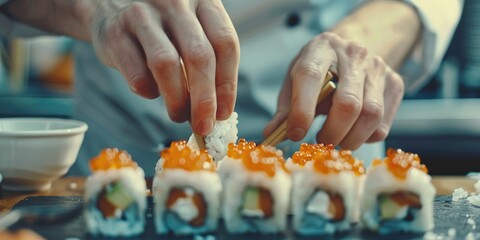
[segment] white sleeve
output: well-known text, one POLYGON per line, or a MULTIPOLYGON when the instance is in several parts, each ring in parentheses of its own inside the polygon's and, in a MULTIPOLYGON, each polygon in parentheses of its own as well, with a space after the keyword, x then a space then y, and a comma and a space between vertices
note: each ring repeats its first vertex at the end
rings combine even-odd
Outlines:
POLYGON ((406 0, 406 2, 412 5, 417 11, 422 22, 422 32, 418 43, 415 47, 413 51, 399 71, 403 76, 405 83, 406 94, 412 94, 420 90, 431 78, 437 70, 449 45, 458 23, 463 9, 463 0, 446 0, 436 1, 433 3, 429 0, 406 0))

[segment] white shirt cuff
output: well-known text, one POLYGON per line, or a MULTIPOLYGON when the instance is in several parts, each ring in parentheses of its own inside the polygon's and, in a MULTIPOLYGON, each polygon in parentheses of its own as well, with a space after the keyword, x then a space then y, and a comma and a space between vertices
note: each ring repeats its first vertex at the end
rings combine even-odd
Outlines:
POLYGON ((463 0, 447 0, 437 1, 433 4, 428 0, 407 0, 405 1, 415 7, 422 22, 423 28, 419 42, 410 56, 405 62, 400 71, 404 78, 406 89, 406 94, 412 94, 418 91, 424 86, 437 70, 449 45, 461 15, 463 7, 463 0))

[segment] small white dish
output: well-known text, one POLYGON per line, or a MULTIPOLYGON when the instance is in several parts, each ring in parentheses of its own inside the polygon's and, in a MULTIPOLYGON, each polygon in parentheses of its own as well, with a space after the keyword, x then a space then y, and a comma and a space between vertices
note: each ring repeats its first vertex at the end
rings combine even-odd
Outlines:
POLYGON ((52 182, 65 174, 76 160, 79 150, 83 141, 84 135, 88 128, 87 124, 76 120, 49 118, 0 118, 0 173, 3 177, 3 181, 2 186, 4 190, 23 191, 31 191, 46 190, 50 189, 52 182))

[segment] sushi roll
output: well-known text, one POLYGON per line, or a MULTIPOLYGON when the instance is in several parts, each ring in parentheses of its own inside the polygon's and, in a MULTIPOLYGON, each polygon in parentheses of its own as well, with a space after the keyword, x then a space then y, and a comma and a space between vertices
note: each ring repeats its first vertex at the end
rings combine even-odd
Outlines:
POLYGON ((331 144, 326 145, 322 144, 314 144, 302 143, 299 150, 294 153, 291 158, 288 158, 285 164, 286 168, 292 172, 293 173, 299 172, 300 170, 304 169, 306 163, 312 160, 312 154, 318 154, 322 153, 326 154, 329 152, 334 150, 334 146, 331 144))
POLYGON ((241 155, 246 155, 255 150, 257 147, 256 143, 247 141, 243 138, 240 138, 237 144, 233 143, 228 144, 227 153, 222 161, 218 162, 218 172, 220 176, 222 184, 224 185, 231 174, 237 169, 242 167, 242 161, 238 161, 242 159, 241 155))
POLYGON ((387 157, 382 160, 378 159, 374 160, 371 167, 367 171, 361 207, 362 211, 361 216, 362 223, 369 229, 384 234, 399 232, 408 232, 417 233, 432 230, 434 226, 433 217, 433 201, 436 192, 425 165, 421 164, 419 156, 416 154, 390 148, 387 152, 387 157))
POLYGON ((292 199, 293 217, 293 226, 296 232, 303 235, 328 234, 349 230, 352 222, 358 220, 359 206, 358 196, 360 192, 359 190, 365 171, 363 162, 353 157, 351 151, 345 150, 335 150, 332 145, 314 144, 308 144, 304 143, 296 153, 288 161, 291 166, 297 169, 293 177, 292 199))
MULTIPOLYGON (((204 137, 205 147, 208 152, 213 158, 216 164, 220 161, 225 157, 228 146, 231 143, 235 143, 238 138, 238 131, 237 127, 238 121, 238 114, 234 111, 229 118, 225 120, 221 121, 216 121, 215 125, 213 129, 208 135, 204 137)), ((194 135, 193 133, 189 138, 188 145, 189 147, 196 150, 199 150, 199 147, 194 135)))
POLYGON ((147 205, 146 199, 147 189, 143 171, 126 151, 121 151, 115 148, 106 148, 99 155, 91 159, 89 163, 92 174, 87 179, 85 187, 85 207, 84 214, 86 222, 86 226, 89 233, 95 236, 99 235, 109 237, 126 237, 135 236, 143 233, 145 224, 145 212, 147 205))
POLYGON ((156 166, 156 172, 153 181, 154 217, 156 232, 160 234, 166 234, 170 232, 179 235, 199 234, 214 231, 217 226, 220 209, 220 196, 222 188, 219 176, 212 158, 205 150, 201 151, 195 150, 190 148, 185 141, 172 142, 171 147, 161 152, 161 157, 156 166))
POLYGON ((285 231, 287 224, 286 219, 288 211, 291 182, 290 174, 284 165, 284 161, 282 151, 270 146, 257 146, 253 143, 249 143, 241 139, 238 145, 230 143, 227 155, 222 162, 222 168, 226 163, 230 164, 228 168, 224 168, 222 171, 230 171, 225 174, 224 191, 224 197, 222 207, 224 220, 227 232, 235 234, 240 233, 254 232, 268 234, 280 233, 285 231))

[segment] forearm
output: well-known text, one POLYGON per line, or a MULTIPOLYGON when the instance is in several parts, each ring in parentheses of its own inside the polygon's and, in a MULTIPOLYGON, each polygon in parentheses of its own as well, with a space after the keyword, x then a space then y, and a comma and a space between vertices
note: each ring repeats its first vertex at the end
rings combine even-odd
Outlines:
POLYGON ((393 68, 397 69, 408 55, 416 43, 421 31, 421 21, 414 8, 400 1, 379 0, 367 3, 347 17, 331 30, 346 39, 362 44, 371 52, 380 56, 393 68))
POLYGON ((0 8, 0 12, 18 21, 34 27, 48 31, 53 33, 65 35, 80 39, 90 41, 90 35, 86 28, 83 20, 88 13, 78 14, 79 5, 84 1, 76 0, 12 0, 0 8))

